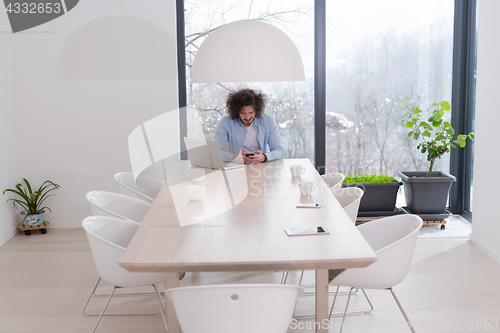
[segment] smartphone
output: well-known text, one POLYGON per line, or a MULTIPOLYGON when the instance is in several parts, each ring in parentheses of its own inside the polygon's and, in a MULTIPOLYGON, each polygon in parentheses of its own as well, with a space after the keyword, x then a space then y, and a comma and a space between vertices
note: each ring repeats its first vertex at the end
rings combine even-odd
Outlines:
POLYGON ((246 153, 247 158, 249 156, 253 156, 256 154, 252 153, 246 153))
POLYGON ((286 232, 288 236, 312 235, 330 234, 329 233, 325 228, 324 228, 320 226, 318 227, 307 227, 289 228, 285 228, 285 232, 286 232))
POLYGON ((321 205, 317 203, 313 203, 301 204, 300 203, 295 206, 298 208, 320 208, 321 206, 321 205))

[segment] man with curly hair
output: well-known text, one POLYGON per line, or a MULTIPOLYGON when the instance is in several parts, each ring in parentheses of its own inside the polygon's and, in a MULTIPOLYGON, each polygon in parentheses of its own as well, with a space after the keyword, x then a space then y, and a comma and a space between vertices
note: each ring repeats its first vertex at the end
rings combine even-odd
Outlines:
POLYGON ((267 100, 267 96, 260 91, 255 91, 251 89, 244 89, 230 93, 226 101, 226 106, 228 115, 223 116, 219 123, 215 135, 215 140, 218 141, 222 156, 224 161, 232 161, 240 163, 262 163, 267 161, 271 161, 283 158, 284 152, 279 133, 279 129, 274 119, 270 116, 264 113, 265 104, 267 100))

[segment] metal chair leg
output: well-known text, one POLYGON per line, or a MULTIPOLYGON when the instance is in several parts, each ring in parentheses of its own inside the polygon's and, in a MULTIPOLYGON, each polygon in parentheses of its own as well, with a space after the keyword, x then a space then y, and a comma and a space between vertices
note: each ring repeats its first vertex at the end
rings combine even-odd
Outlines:
POLYGON ((157 286, 155 285, 153 285, 161 311, 161 315, 164 322, 165 327, 168 332, 168 328, 165 316, 165 310, 163 302, 161 298, 161 296, 157 286))
POLYGON ((93 289, 88 298, 82 311, 83 315, 87 316, 91 315, 85 313, 85 310, 90 300, 94 294, 97 287, 100 282, 101 278, 102 277, 99 277, 93 289))
POLYGON ((299 281, 299 286, 302 286, 302 282, 304 274, 304 270, 302 270, 301 275, 299 281))
POLYGON ((395 294, 392 288, 393 287, 389 288, 387 289, 389 289, 397 304, 402 314, 405 319, 406 323, 410 329, 412 333, 415 333, 415 331, 406 313, 395 294))
MULTIPOLYGON (((156 292, 127 293, 116 293, 116 289, 120 287, 114 286, 112 294, 95 294, 95 290, 100 282, 101 278, 99 277, 89 297, 86 302, 82 312, 84 316, 128 316, 151 315, 161 315, 161 313, 101 313, 84 313, 93 295, 97 297, 102 296, 114 297, 121 296, 138 296, 136 295, 145 296, 155 296, 156 292)), ((160 296, 164 296, 164 292, 159 292, 160 296)), ((165 310, 162 303, 162 311, 164 314, 165 310)))
MULTIPOLYGON (((370 307, 370 310, 365 310, 349 312, 348 311, 347 315, 366 314, 368 314, 372 312, 374 308, 367 295, 364 290, 365 289, 361 289, 361 290, 367 301, 370 307)), ((334 307, 335 302, 337 295, 336 293, 329 315, 329 319, 332 316, 338 316, 343 315, 343 312, 338 312, 334 313, 332 312, 334 307)), ((354 294, 354 292, 349 292, 349 296, 352 294, 354 294)), ((352 287, 351 290, 353 289, 352 287)))
POLYGON ((116 285, 114 288, 113 286, 113 290, 110 295, 101 313, 93 330, 92 333, 94 333, 97 328, 108 305, 116 289, 116 285))
MULTIPOLYGON (((299 286, 306 288, 313 288, 316 286, 313 284, 303 285, 302 282, 305 270, 302 270, 301 275, 299 281, 299 286)), ((313 291, 304 291, 302 295, 304 296, 315 295, 315 292, 313 291)), ((346 294, 349 292, 339 291, 337 287, 337 291, 329 291, 330 294, 334 294, 332 293, 339 294, 346 294)), ((355 288, 356 289, 352 292, 355 294, 357 292, 357 288, 355 288)))
POLYGON ((334 306, 335 305, 338 294, 338 293, 340 286, 337 286, 336 292, 332 304, 329 314, 329 320, 332 315, 332 313, 334 306))
MULTIPOLYGON (((286 283, 288 277, 289 271, 284 271, 282 275, 281 284, 286 284, 286 283)), ((302 270, 301 275, 299 282, 299 286, 303 285, 302 284, 302 281, 304 273, 304 270, 302 270)))
MULTIPOLYGON (((341 333, 343 329, 344 324, 346 316, 349 303, 351 295, 351 293, 349 293, 348 298, 347 300, 345 309, 342 320, 339 333, 341 333)), ((355 288, 351 288, 351 290, 353 289, 355 288)))
MULTIPOLYGON (((328 292, 330 294, 339 294, 339 295, 351 293, 351 294, 355 294, 357 293, 357 289, 355 288, 352 292, 346 291, 330 291, 330 288, 328 292)), ((304 296, 313 296, 315 295, 315 291, 305 291, 301 294, 304 296)), ((316 287, 313 285, 302 285, 302 287, 306 288, 311 287, 316 287)))
POLYGON ((284 271, 282 275, 281 284, 286 284, 286 283, 288 276, 289 271, 284 271))
MULTIPOLYGON (((86 308, 92 297, 108 297, 111 295, 109 294, 96 294, 95 292, 101 280, 101 277, 99 277, 92 290, 83 308, 82 313, 85 316, 97 316, 101 314, 97 313, 85 313, 86 308)), ((114 297, 123 296, 146 296, 150 295, 152 296, 156 294, 153 292, 139 292, 137 293, 116 293, 115 292, 114 297)), ((161 297, 162 296, 166 296, 164 292, 160 292, 161 297)), ((122 315, 120 314, 104 314, 107 315, 122 315)), ((128 314, 122 314, 125 315, 130 315, 128 314)))
MULTIPOLYGON (((334 294, 333 301, 328 317, 329 318, 338 316, 342 316, 345 312, 332 312, 338 295, 343 295, 347 294, 352 295, 356 295, 359 288, 352 288, 348 291, 339 291, 340 287, 339 285, 335 291, 328 291, 329 294, 334 294)), ((367 314, 373 312, 373 307, 364 290, 362 290, 364 295, 370 306, 370 310, 356 311, 346 313, 349 315, 362 314, 367 314)), ((313 319, 317 317, 314 315, 296 316, 294 313, 293 318, 300 320, 305 319, 313 319)), ((309 293, 305 292, 301 294, 305 296, 315 295, 315 293, 309 293)))
MULTIPOLYGON (((343 312, 332 312, 338 295, 346 294, 353 295, 357 294, 357 288, 352 288, 348 291, 339 291, 339 287, 338 285, 335 291, 329 291, 329 294, 334 292, 334 297, 332 305, 329 314, 329 319, 333 316, 339 316, 343 315, 343 312)), ((362 290, 363 293, 370 306, 370 310, 356 311, 347 313, 347 315, 362 314, 368 314, 373 311, 373 307, 364 290, 362 290)), ((299 320, 306 319, 314 319, 316 315, 300 315, 302 316, 293 315, 294 318, 299 320)), ((306 296, 310 295, 314 295, 314 293, 307 293, 305 292, 302 294, 306 296)))

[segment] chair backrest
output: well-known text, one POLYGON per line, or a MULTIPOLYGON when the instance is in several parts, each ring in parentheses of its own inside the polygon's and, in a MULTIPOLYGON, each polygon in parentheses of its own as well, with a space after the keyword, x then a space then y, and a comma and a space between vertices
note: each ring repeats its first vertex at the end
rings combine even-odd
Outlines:
POLYGON ((376 262, 365 268, 359 268, 347 269, 336 277, 331 284, 360 288, 373 289, 383 289, 395 286, 403 280, 408 273, 419 231, 424 223, 418 215, 403 214, 371 221, 358 226, 358 229, 377 255, 378 258, 376 262))
POLYGON ((86 194, 86 198, 90 205, 93 215, 116 217, 136 222, 141 223, 151 206, 150 204, 139 199, 116 193, 104 191, 91 191, 86 194))
POLYGON ((322 178, 325 182, 329 188, 334 190, 336 189, 340 189, 343 181, 345 177, 344 175, 340 173, 336 173, 332 172, 327 174, 321 175, 322 178))
POLYGON ((358 213, 360 202, 364 192, 361 188, 355 187, 347 187, 345 188, 335 189, 331 189, 336 198, 353 223, 355 224, 358 213))
POLYGON ((138 228, 140 224, 138 223, 114 217, 100 216, 92 216, 85 218, 82 222, 82 226, 86 233, 97 270, 100 277, 108 283, 115 286, 126 287, 149 285, 164 282, 165 278, 164 273, 131 273, 117 264, 138 228))
POLYGON ((149 203, 152 203, 157 195, 162 186, 163 186, 164 182, 150 177, 139 175, 135 180, 134 174, 129 172, 121 172, 114 175, 115 180, 119 191, 122 194, 134 197, 140 199, 149 203))
POLYGON ((168 289, 165 294, 173 303, 183 333, 235 333, 284 333, 288 331, 297 298, 303 293, 303 288, 297 286, 270 284, 236 284, 232 285, 218 285, 200 286, 168 289))

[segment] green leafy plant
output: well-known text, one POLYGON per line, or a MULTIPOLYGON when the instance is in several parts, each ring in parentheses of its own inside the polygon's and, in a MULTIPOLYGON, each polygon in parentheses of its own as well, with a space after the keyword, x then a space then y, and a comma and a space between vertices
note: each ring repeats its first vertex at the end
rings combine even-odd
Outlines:
POLYGON ((43 205, 43 202, 49 197, 56 194, 48 194, 51 192, 59 188, 61 185, 56 184, 51 181, 47 180, 36 190, 32 190, 31 184, 29 183, 27 179, 23 178, 24 184, 18 183, 14 189, 7 189, 3 191, 3 195, 7 192, 11 192, 17 195, 20 198, 11 198, 6 201, 12 201, 15 207, 20 207, 28 212, 27 213, 26 216, 40 214, 46 209, 50 211, 52 210, 48 207, 43 205))
POLYGON ((394 177, 385 175, 368 175, 356 174, 352 176, 346 176, 343 181, 344 184, 357 183, 385 183, 396 182, 396 179, 394 177))
POLYGON ((449 152, 450 148, 455 148, 457 145, 462 148, 465 147, 467 138, 474 140, 474 133, 464 134, 460 134, 454 140, 453 138, 455 131, 449 122, 443 120, 444 113, 451 110, 450 102, 442 101, 442 96, 446 88, 442 88, 438 103, 434 103, 424 112, 418 108, 410 105, 408 100, 401 104, 406 107, 408 111, 402 118, 402 123, 409 130, 408 137, 420 142, 417 147, 422 153, 427 154, 427 159, 430 163, 429 169, 426 177, 431 177, 432 170, 436 159, 441 158, 444 154, 449 152))

